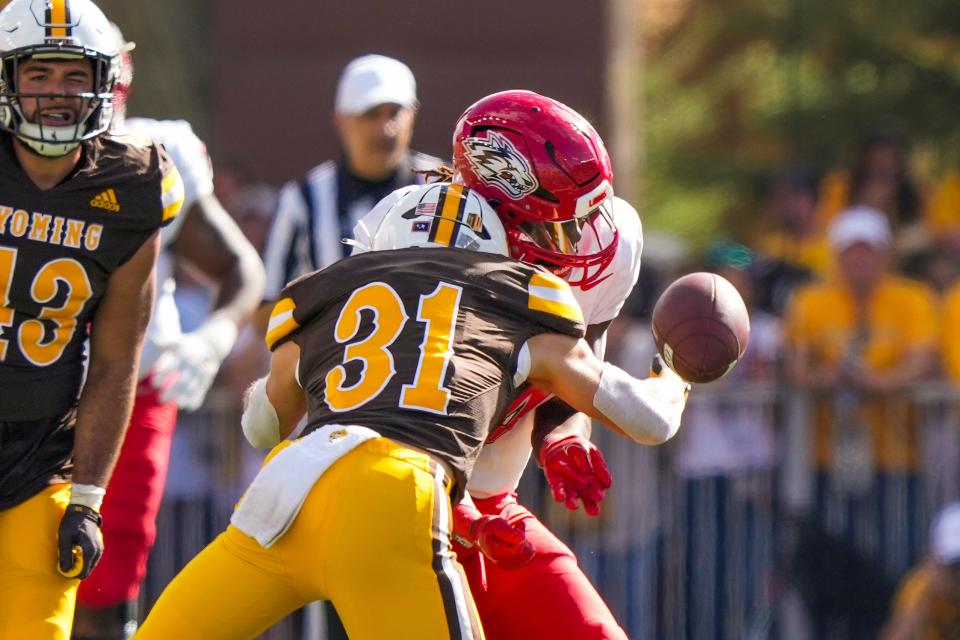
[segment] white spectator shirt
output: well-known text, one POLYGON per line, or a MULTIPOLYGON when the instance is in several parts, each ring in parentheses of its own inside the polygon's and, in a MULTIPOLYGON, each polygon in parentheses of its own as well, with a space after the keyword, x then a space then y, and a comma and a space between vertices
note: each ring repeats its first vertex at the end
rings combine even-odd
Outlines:
MULTIPOLYGON (((494 427, 477 460, 468 484, 468 490, 472 495, 482 498, 503 494, 515 490, 532 452, 533 409, 549 399, 548 395, 539 394, 523 407, 508 414, 509 428, 502 426, 494 427)), ((620 235, 617 251, 607 271, 612 275, 590 289, 571 288, 580 305, 587 325, 601 324, 616 318, 638 280, 643 242, 642 227, 636 210, 623 199, 613 198, 613 218, 620 235)), ((377 229, 386 214, 411 188, 391 192, 354 227, 354 254, 369 250, 377 229)), ((612 239, 612 230, 608 230, 610 236, 602 238, 606 243, 612 239)), ((579 278, 579 273, 571 273, 571 279, 579 278)))
POLYGON ((145 118, 127 118, 118 133, 135 135, 151 139, 163 145, 181 176, 185 191, 182 213, 172 223, 161 230, 161 252, 156 266, 157 289, 154 311, 146 330, 138 377, 142 379, 148 374, 163 351, 179 340, 181 333, 180 317, 174 299, 173 260, 168 248, 176 238, 186 217, 194 204, 201 198, 213 194, 213 177, 212 166, 204 143, 196 136, 187 120, 157 120, 145 118))

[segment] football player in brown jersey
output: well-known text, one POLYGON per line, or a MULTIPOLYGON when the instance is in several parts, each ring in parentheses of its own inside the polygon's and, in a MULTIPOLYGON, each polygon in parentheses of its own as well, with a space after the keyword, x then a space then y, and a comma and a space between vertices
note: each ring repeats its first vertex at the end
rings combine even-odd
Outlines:
POLYGON ((158 229, 176 216, 182 200, 182 185, 175 168, 157 145, 132 145, 104 135, 110 123, 117 54, 105 15, 88 0, 13 0, 0 13, 0 131, 0 211, 0 549, 0 638, 69 638, 77 584, 92 571, 102 551, 99 509, 129 415, 143 331, 153 302, 153 271, 158 248, 158 229))
POLYGON ((161 233, 161 252, 156 271, 157 299, 145 335, 134 406, 126 435, 102 505, 104 553, 97 567, 78 589, 73 636, 89 640, 114 640, 130 636, 136 628, 138 594, 156 534, 156 519, 162 500, 179 408, 191 411, 199 408, 222 363, 234 345, 239 329, 262 299, 264 275, 260 257, 214 194, 212 165, 203 142, 194 134, 190 124, 182 120, 158 120, 124 117, 134 74, 131 52, 133 48, 116 28, 116 36, 122 41, 119 76, 114 92, 114 113, 111 130, 160 142, 176 166, 184 184, 184 203, 175 223, 166 226, 161 233), (211 284, 214 293, 209 313, 195 330, 183 333, 174 300, 173 267, 187 267, 211 284))
POLYGON ((138 638, 233 638, 254 636, 284 614, 312 600, 332 599, 352 639, 483 637, 463 573, 449 545, 452 505, 461 499, 474 462, 491 424, 496 424, 518 385, 528 378, 640 443, 660 443, 675 433, 685 401, 686 386, 676 375, 640 381, 596 358, 583 338, 583 317, 568 284, 548 271, 507 257, 505 230, 484 199, 454 183, 410 188, 377 230, 373 251, 346 259, 288 284, 272 315, 266 339, 273 353, 269 375, 252 385, 242 422, 245 434, 254 446, 275 448, 233 514, 230 526, 171 582, 140 630, 138 638), (282 442, 306 413, 308 425, 297 440, 282 442))

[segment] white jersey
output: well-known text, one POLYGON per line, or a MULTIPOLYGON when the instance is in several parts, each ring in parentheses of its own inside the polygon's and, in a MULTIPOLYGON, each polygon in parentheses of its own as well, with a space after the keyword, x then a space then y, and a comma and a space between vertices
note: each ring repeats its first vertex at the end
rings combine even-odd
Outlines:
POLYGON ((140 365, 140 379, 149 372, 162 352, 170 345, 178 341, 181 334, 180 318, 174 299, 173 262, 168 250, 169 245, 175 240, 183 222, 193 205, 201 198, 213 194, 213 176, 211 163, 204 144, 194 133, 190 124, 183 120, 157 120, 145 118, 129 118, 124 121, 122 132, 145 137, 162 144, 174 163, 183 180, 185 195, 181 214, 174 223, 167 226, 161 232, 162 249, 156 266, 157 290, 154 311, 146 330, 140 365))
MULTIPOLYGON (((491 433, 476 462, 467 489, 472 495, 482 498, 498 495, 515 490, 532 452, 533 409, 551 397, 535 390, 518 397, 508 412, 505 424, 491 429, 491 433)), ((588 290, 572 286, 573 293, 581 307, 587 326, 608 322, 618 315, 638 279, 643 242, 642 228, 638 214, 630 204, 620 198, 613 198, 613 220, 619 232, 619 244, 613 260, 608 269, 612 275, 588 290)), ((369 250, 374 236, 387 211, 414 186, 392 192, 358 222, 354 229, 354 254, 369 250)), ((602 238, 607 242, 613 238, 602 238)))

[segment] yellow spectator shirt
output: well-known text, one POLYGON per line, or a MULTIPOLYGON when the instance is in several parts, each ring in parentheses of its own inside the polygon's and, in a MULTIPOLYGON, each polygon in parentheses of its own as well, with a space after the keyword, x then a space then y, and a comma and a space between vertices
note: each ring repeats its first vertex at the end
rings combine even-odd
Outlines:
POLYGON ((953 170, 943 176, 935 188, 925 209, 924 218, 933 235, 937 237, 950 233, 960 232, 960 170, 953 170))
POLYGON ((942 342, 943 348, 944 370, 953 381, 960 383, 960 281, 946 293, 943 306, 943 338, 942 342))
POLYGON ((783 231, 770 231, 759 236, 756 241, 757 249, 766 257, 781 260, 787 263, 807 269, 820 278, 825 278, 834 272, 834 258, 825 235, 821 233, 810 238, 799 241, 783 231))
MULTIPOLYGON (((952 600, 935 593, 926 603, 926 623, 917 640, 954 640, 960 637, 960 601, 952 600)), ((912 571, 904 581, 897 594, 895 604, 897 614, 904 614, 921 605, 922 594, 928 589, 928 584, 931 580, 930 569, 926 567, 920 567, 912 571)))
MULTIPOLYGON (((913 348, 936 347, 938 336, 936 304, 933 292, 923 284, 891 275, 884 277, 869 303, 865 319, 866 339, 857 357, 862 367, 875 372, 889 371, 896 368, 913 348)), ((844 359, 857 330, 856 310, 851 296, 839 281, 833 280, 825 283, 810 285, 798 290, 787 309, 785 338, 790 347, 806 346, 816 364, 837 365, 844 359)), ((915 424, 909 402, 899 394, 868 398, 861 403, 857 416, 858 422, 870 429, 875 462, 880 469, 902 471, 914 468, 918 459, 915 424)), ((815 458, 820 465, 828 465, 832 456, 834 409, 831 397, 820 397, 816 403, 814 433, 815 458)))

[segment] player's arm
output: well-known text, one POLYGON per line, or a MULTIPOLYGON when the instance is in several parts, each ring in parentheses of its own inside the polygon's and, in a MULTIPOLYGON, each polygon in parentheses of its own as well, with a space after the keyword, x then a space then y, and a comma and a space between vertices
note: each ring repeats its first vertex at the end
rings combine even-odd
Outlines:
MULTIPOLYGON (((586 512, 591 515, 599 515, 600 509, 599 504, 613 481, 602 452, 590 440, 592 421, 590 417, 578 411, 561 399, 553 398, 536 409, 534 420, 534 426, 531 438, 535 458, 543 469, 555 500, 574 511, 581 501, 586 512)), ((603 359, 609 322, 587 326, 585 339, 597 357, 603 359)))
MULTIPOLYGON (((559 436, 578 435, 587 438, 591 435, 592 421, 588 416, 578 411, 561 399, 554 398, 540 406, 536 411, 534 428, 531 439, 535 455, 539 456, 540 451, 544 438, 550 435, 555 437, 559 436)), ((602 360, 605 356, 606 338, 606 333, 611 321, 587 326, 584 339, 598 358, 602 360)))
POLYGON ((154 295, 154 268, 160 245, 159 234, 154 234, 128 261, 113 272, 108 280, 105 291, 93 318, 90 340, 90 362, 87 378, 79 400, 75 433, 73 478, 70 503, 61 521, 58 533, 59 554, 58 569, 65 577, 84 579, 95 568, 103 549, 99 510, 130 417, 144 332, 152 310, 154 295))
POLYGON ((248 391, 241 423, 246 439, 256 448, 271 448, 288 437, 305 414, 306 408, 306 398, 298 380, 297 371, 300 355, 300 348, 294 341, 287 341, 272 352, 269 375, 254 382, 248 391))
POLYGON ((159 250, 159 234, 143 244, 132 258, 112 273, 93 319, 90 340, 90 363, 87 378, 80 397, 75 435, 73 479, 75 483, 105 487, 111 473, 131 410, 141 347, 145 328, 153 307, 154 287, 153 270, 159 250))
POLYGON ((642 380, 636 379, 617 367, 598 359, 584 340, 561 334, 545 333, 530 339, 526 344, 530 357, 529 381, 561 398, 574 408, 605 423, 615 431, 641 444, 661 444, 671 438, 677 431, 686 399, 687 385, 677 376, 668 370, 662 376, 642 380))
POLYGON ((213 283, 218 288, 213 304, 211 317, 223 317, 238 327, 244 324, 261 301, 265 282, 264 268, 257 252, 215 196, 211 194, 199 198, 189 210, 177 237, 171 246, 173 253, 203 278, 213 283))
POLYGON ((174 402, 183 409, 195 409, 200 406, 222 363, 233 347, 240 327, 247 321, 261 299, 264 286, 264 270, 258 254, 213 194, 201 197, 192 205, 171 248, 172 253, 204 280, 217 287, 212 311, 197 329, 184 335, 176 345, 161 356, 153 371, 153 383, 160 389, 162 402, 174 402))

